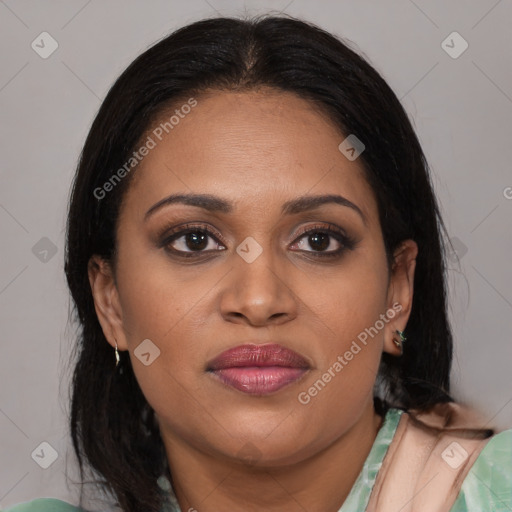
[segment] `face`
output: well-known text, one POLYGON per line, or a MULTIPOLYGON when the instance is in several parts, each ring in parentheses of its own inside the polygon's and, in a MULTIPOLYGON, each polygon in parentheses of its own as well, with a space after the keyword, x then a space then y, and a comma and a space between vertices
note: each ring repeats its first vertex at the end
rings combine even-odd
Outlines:
POLYGON ((346 137, 310 103, 290 93, 264 90, 242 93, 216 92, 196 98, 197 103, 160 141, 153 130, 173 113, 165 113, 146 134, 156 143, 138 167, 123 202, 118 225, 118 252, 114 282, 112 269, 98 259, 89 272, 98 316, 109 343, 129 352, 135 375, 147 400, 154 409, 167 447, 178 453, 186 448, 222 459, 259 458, 259 463, 277 466, 303 460, 325 448, 351 429, 371 403, 381 352, 400 353, 392 341, 395 329, 404 330, 411 307, 415 244, 405 244, 394 268, 388 271, 374 194, 364 177, 361 160, 350 161, 337 147, 346 137), (173 195, 205 195, 216 200, 199 204, 163 201, 173 195), (307 203, 308 197, 339 196, 335 201, 307 203), (227 350, 247 344, 251 346, 223 354, 227 350))

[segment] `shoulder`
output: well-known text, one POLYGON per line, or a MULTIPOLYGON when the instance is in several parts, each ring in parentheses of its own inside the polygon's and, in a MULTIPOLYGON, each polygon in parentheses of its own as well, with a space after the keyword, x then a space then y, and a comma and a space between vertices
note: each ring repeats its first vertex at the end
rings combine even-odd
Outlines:
POLYGON ((450 512, 470 512, 483 510, 488 507, 495 512, 503 512, 512 510, 512 428, 499 433, 490 438, 474 463, 463 482, 457 499, 450 512))
POLYGON ((61 500, 53 498, 38 498, 31 501, 17 504, 4 510, 3 512, 85 512, 79 508, 61 500))

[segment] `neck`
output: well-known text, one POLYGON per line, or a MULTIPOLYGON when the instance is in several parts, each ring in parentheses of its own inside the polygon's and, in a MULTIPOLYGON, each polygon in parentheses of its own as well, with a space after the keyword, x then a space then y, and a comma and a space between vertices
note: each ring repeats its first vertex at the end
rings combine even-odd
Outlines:
POLYGON ((346 499, 359 474, 370 451, 383 420, 376 412, 371 401, 357 422, 347 431, 343 433, 329 446, 313 456, 296 464, 278 467, 246 465, 224 461, 201 452, 191 453, 190 448, 174 441, 165 444, 173 481, 173 487, 182 511, 217 512, 221 510, 252 512, 264 510, 270 512, 316 510, 328 512, 337 512, 346 499))

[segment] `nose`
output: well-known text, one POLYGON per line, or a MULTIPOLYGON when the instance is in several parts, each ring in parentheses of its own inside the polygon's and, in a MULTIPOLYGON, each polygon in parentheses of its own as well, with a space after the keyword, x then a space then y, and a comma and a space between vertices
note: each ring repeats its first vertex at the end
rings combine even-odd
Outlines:
POLYGON ((239 256, 235 255, 234 267, 224 284, 224 288, 221 293, 220 306, 221 314, 225 320, 234 323, 245 323, 254 326, 279 325, 292 320, 297 316, 298 306, 298 298, 294 292, 293 285, 290 281, 290 272, 284 272, 284 264, 277 265, 269 250, 261 252, 256 260, 249 263, 239 256))

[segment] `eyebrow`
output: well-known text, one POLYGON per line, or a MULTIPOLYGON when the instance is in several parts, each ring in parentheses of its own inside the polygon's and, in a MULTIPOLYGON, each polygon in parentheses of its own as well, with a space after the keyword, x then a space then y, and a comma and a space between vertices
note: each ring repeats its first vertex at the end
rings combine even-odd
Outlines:
MULTIPOLYGON (((150 208, 146 213, 144 217, 145 221, 158 210, 163 207, 172 204, 183 204, 204 209, 211 212, 232 213, 234 209, 233 204, 217 196, 209 194, 173 194, 159 201, 150 208)), ((337 204, 342 206, 351 208, 359 214, 366 226, 368 221, 361 209, 355 204, 343 196, 334 194, 328 194, 326 195, 317 195, 313 196, 309 195, 299 197, 284 203, 281 210, 283 215, 291 215, 316 209, 327 204, 337 204)))

